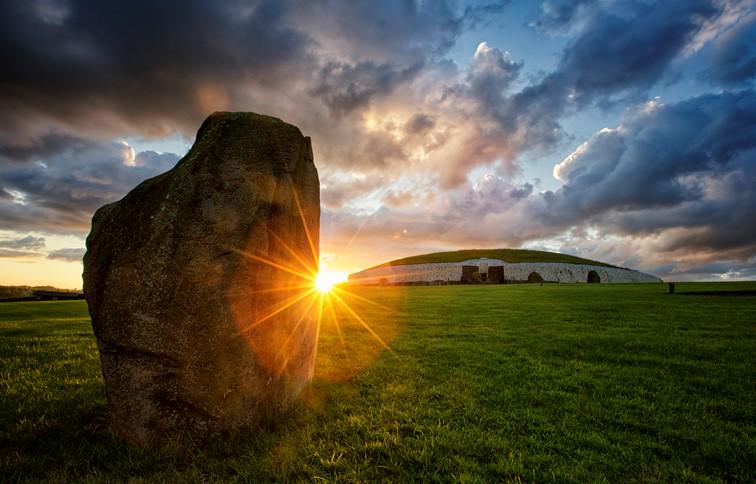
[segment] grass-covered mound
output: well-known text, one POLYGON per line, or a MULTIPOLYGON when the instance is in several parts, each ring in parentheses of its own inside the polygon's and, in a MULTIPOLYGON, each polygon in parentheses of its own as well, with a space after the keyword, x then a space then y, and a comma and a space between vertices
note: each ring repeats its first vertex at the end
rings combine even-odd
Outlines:
POLYGON ((441 252, 412 256, 394 260, 371 268, 417 264, 436 263, 450 263, 485 257, 502 260, 509 263, 533 263, 538 262, 583 264, 610 267, 616 267, 609 264, 566 254, 536 250, 516 249, 470 249, 446 252, 441 252))

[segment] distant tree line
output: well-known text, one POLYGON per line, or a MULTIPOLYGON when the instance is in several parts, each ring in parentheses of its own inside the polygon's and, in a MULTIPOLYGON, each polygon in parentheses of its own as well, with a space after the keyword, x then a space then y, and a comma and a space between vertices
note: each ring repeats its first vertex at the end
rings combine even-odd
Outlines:
POLYGON ((19 298, 30 297, 34 295, 33 292, 36 291, 64 292, 69 293, 78 293, 82 291, 79 289, 63 289, 52 286, 4 286, 0 285, 0 299, 11 298, 19 298))

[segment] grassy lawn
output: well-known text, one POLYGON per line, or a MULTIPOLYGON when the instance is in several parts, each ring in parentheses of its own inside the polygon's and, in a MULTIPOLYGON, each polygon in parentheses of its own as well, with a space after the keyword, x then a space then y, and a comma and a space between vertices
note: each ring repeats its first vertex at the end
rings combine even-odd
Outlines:
POLYGON ((103 389, 94 340, 83 301, 0 304, 0 479, 70 481, 158 480, 162 481, 355 480, 569 481, 706 481, 756 481, 756 283, 677 284, 678 292, 705 294, 666 295, 666 285, 513 285, 358 288, 355 296, 341 296, 393 349, 387 352, 335 301, 335 320, 327 307, 319 348, 316 381, 281 424, 252 433, 198 444, 188 436, 178 437, 159 449, 139 449, 117 441, 108 431, 103 389))
POLYGON ((370 269, 387 266, 394 266, 415 264, 459 262, 483 257, 502 260, 509 263, 526 263, 539 262, 585 264, 609 267, 616 267, 609 264, 566 254, 536 250, 518 249, 469 249, 455 251, 424 254, 399 259, 381 264, 370 269))

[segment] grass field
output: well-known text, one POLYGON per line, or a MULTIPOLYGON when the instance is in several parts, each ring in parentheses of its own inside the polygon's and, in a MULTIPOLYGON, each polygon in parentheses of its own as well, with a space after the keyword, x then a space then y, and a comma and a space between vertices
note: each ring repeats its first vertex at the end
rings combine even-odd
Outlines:
POLYGON ((394 353, 385 350, 343 312, 338 316, 341 339, 332 319, 324 322, 315 383, 280 425, 245 435, 199 443, 181 436, 156 449, 139 449, 117 441, 109 432, 96 350, 84 302, 8 303, 0 306, 0 480, 101 481, 139 480, 174 482, 214 481, 377 480, 624 482, 629 481, 756 481, 756 283, 726 284, 677 284, 678 295, 666 295, 666 285, 516 285, 358 288, 359 294, 381 305, 348 296, 353 307, 390 345, 394 353))
POLYGON ((455 251, 424 254, 398 259, 369 268, 373 269, 378 267, 408 265, 413 264, 458 262, 483 257, 502 260, 511 263, 524 263, 539 262, 585 264, 609 267, 616 267, 609 264, 566 254, 536 250, 516 249, 469 249, 455 251))

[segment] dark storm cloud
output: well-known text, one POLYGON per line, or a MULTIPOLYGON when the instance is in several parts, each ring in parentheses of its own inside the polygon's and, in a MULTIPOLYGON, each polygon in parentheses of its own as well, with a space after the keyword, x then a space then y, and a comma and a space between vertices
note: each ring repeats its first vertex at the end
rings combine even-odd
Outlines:
POLYGON ((471 92, 482 102, 483 106, 492 105, 498 105, 502 103, 502 94, 517 77, 524 63, 513 61, 508 52, 504 52, 499 49, 490 47, 485 43, 481 43, 477 49, 469 70, 466 81, 471 92))
POLYGON ((440 59, 453 45, 459 35, 465 30, 477 28, 492 21, 504 11, 510 1, 474 2, 460 9, 460 2, 453 0, 419 1, 413 0, 384 0, 379 3, 369 0, 318 0, 314 1, 292 2, 291 15, 298 25, 304 26, 319 46, 343 59, 349 59, 354 62, 370 59, 379 64, 392 63, 406 66, 423 62, 427 64, 440 59))
POLYGON ((250 89, 294 93, 304 82, 306 91, 320 93, 331 108, 345 110, 365 104, 373 94, 384 93, 428 63, 440 59, 466 27, 500 11, 506 2, 483 3, 461 9, 456 1, 421 2, 397 0, 383 2, 318 0, 313 2, 269 0, 218 2, 190 0, 88 2, 84 0, 31 0, 27 2, 4 2, 0 25, 0 61, 4 67, 0 76, 0 135, 21 134, 30 137, 29 129, 42 121, 60 129, 67 128, 80 135, 86 132, 163 135, 177 129, 188 135, 208 112, 229 106, 250 108, 250 89))
POLYGON ((85 252, 85 249, 81 248, 64 248, 53 251, 48 254, 47 258, 53 260, 58 260, 66 262, 81 262, 85 252))
POLYGON ((294 123, 319 141, 321 155, 334 166, 380 167, 389 159, 407 160, 390 135, 367 133, 360 125, 361 113, 376 99, 384 99, 413 83, 420 74, 450 63, 442 58, 464 30, 492 20, 508 2, 480 2, 466 6, 456 1, 416 1, 392 0, 384 2, 321 0, 312 2, 265 0, 223 2, 185 1, 87 2, 83 0, 31 0, 27 2, 7 2, 0 17, 0 60, 6 67, 0 73, 0 161, 40 161, 71 143, 99 142, 121 136, 159 137, 176 132, 190 138, 199 122, 212 110, 227 109, 269 112, 294 123), (322 122, 329 113, 345 120, 340 124, 322 122))
POLYGON ((531 25, 536 28, 545 32, 555 34, 565 34, 571 27, 579 13, 595 3, 595 0, 545 0, 541 6, 541 15, 531 25))
POLYGON ((404 126, 404 132, 409 135, 417 135, 422 134, 433 128, 436 123, 433 117, 423 113, 417 113, 411 117, 404 126))
POLYGON ((23 162, 43 159, 64 149, 81 149, 93 143, 73 136, 50 132, 45 134, 34 140, 29 141, 16 144, 11 140, 4 141, 0 137, 0 161, 7 162, 23 162))
POLYGON ((493 2, 466 6, 462 18, 462 24, 474 30, 484 26, 488 26, 493 22, 497 15, 502 13, 510 4, 510 0, 502 0, 493 2))
POLYGON ((374 96, 388 94, 399 85, 405 83, 417 75, 422 68, 422 64, 415 64, 405 68, 385 64, 377 65, 369 60, 352 65, 340 63, 328 63, 320 70, 320 79, 318 85, 312 90, 313 94, 321 98, 333 115, 340 116, 354 111, 367 105, 374 96))
POLYGON ((707 280, 716 281, 739 280, 753 280, 756 276, 756 260, 741 261, 733 260, 723 260, 704 264, 688 266, 682 266, 676 263, 666 264, 650 268, 652 272, 669 281, 696 281, 707 280))
POLYGON ((608 231, 633 236, 665 233, 661 246, 666 251, 698 250, 731 251, 741 257, 756 250, 756 222, 752 210, 756 203, 756 93, 749 91, 702 96, 667 106, 655 100, 628 113, 619 128, 602 130, 556 167, 555 172, 565 183, 558 191, 544 194, 537 218, 550 227, 564 227, 594 221, 608 231))
POLYGON ((25 126, 25 117, 33 116, 64 124, 84 126, 96 131, 98 123, 110 124, 109 128, 127 125, 133 132, 162 133, 189 125, 193 126, 207 114, 208 106, 203 106, 202 89, 215 89, 220 97, 235 83, 250 77, 262 83, 275 80, 287 63, 306 62, 307 36, 287 25, 284 17, 288 10, 284 2, 262 0, 254 2, 208 2, 197 0, 166 1, 92 2, 82 0, 38 1, 4 2, 0 33, 0 61, 3 66, 0 82, 1 127, 5 132, 25 126))
POLYGON ((469 6, 460 11, 458 2, 451 0, 423 1, 385 0, 377 4, 370 0, 318 0, 310 2, 295 2, 292 14, 297 19, 304 19, 316 42, 330 47, 329 51, 338 51, 341 57, 359 61, 369 59, 382 63, 390 62, 411 65, 425 59, 434 60, 445 54, 465 28, 501 11, 508 2, 481 3, 469 6))
POLYGON ((602 104, 622 96, 641 96, 665 75, 669 66, 682 52, 704 25, 704 20, 716 17, 722 11, 710 0, 683 0, 685 1, 582 3, 548 2, 544 3, 544 17, 536 24, 546 28, 561 28, 573 21, 578 12, 582 13, 581 24, 575 36, 564 49, 556 70, 548 74, 539 82, 527 86, 521 91, 492 106, 505 131, 524 133, 521 146, 552 147, 564 137, 559 120, 567 112, 595 102, 602 104))
POLYGON ((595 9, 580 34, 569 43, 562 56, 558 69, 559 79, 575 90, 577 100, 620 94, 626 91, 643 91, 660 79, 668 66, 681 52, 701 28, 705 19, 715 17, 720 11, 711 0, 683 0, 679 1, 641 2, 618 2, 607 7, 595 9))
POLYGON ((321 99, 333 115, 341 116, 366 106, 374 96, 388 94, 399 86, 408 84, 424 70, 431 69, 452 46, 464 29, 474 28, 491 21, 507 6, 508 1, 469 5, 460 11, 454 1, 421 2, 398 0, 382 1, 379 8, 371 1, 346 1, 323 0, 307 5, 293 16, 306 16, 315 42, 325 48, 322 56, 326 60, 318 70, 318 80, 310 92, 321 99), (327 60, 335 56, 339 60, 327 60))
POLYGON ((0 214, 4 229, 45 231, 63 233, 87 233, 91 217, 95 210, 104 204, 117 200, 142 180, 165 171, 173 166, 178 159, 178 155, 150 152, 135 153, 127 144, 116 142, 105 142, 98 144, 87 142, 77 143, 47 157, 44 163, 13 165, 0 169, 0 185, 5 191, 15 195, 11 200, 0 200, 0 214))
POLYGON ((753 81, 756 76, 756 10, 740 20, 730 31, 723 34, 715 43, 710 53, 711 67, 707 72, 708 76, 717 82, 725 84, 737 84, 749 81, 753 81))
POLYGON ((564 29, 580 13, 580 26, 563 51, 556 69, 543 77, 541 81, 527 86, 521 91, 492 106, 504 131, 524 133, 520 149, 531 146, 550 148, 564 137, 559 120, 566 113, 594 103, 605 104, 624 97, 640 97, 666 74, 669 66, 682 52, 704 25, 704 20, 716 17, 722 11, 710 0, 684 0, 655 2, 544 2, 544 16, 534 25, 547 29, 564 29))
POLYGON ((521 91, 508 98, 496 115, 504 128, 511 133, 520 133, 521 139, 519 149, 546 148, 554 146, 562 137, 563 132, 558 120, 565 108, 566 101, 563 90, 556 77, 552 75, 537 84, 528 86, 521 91))

